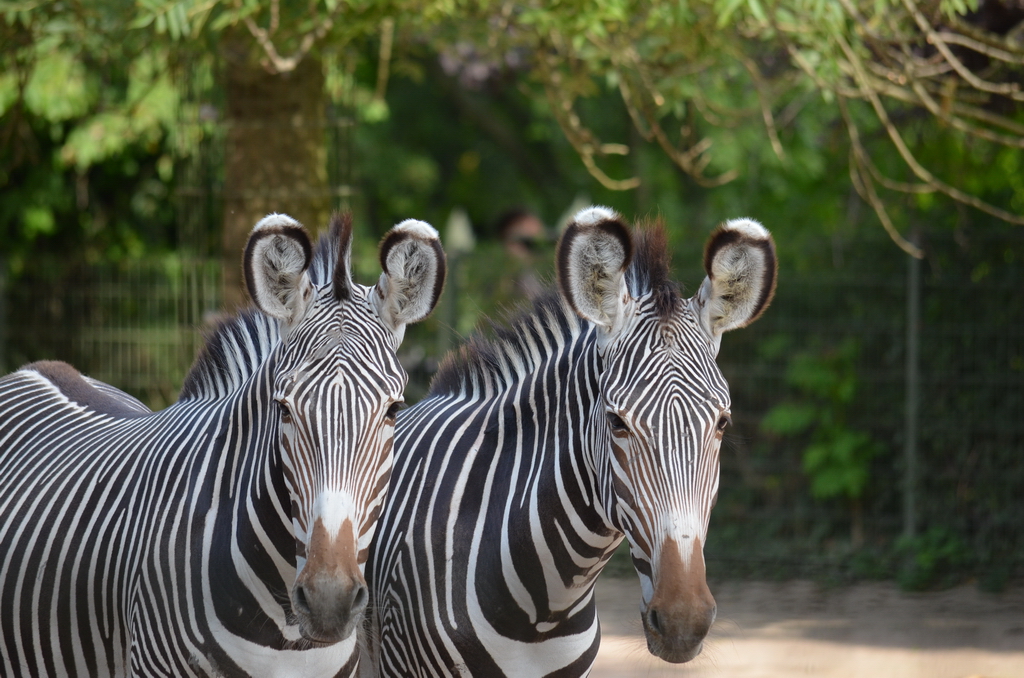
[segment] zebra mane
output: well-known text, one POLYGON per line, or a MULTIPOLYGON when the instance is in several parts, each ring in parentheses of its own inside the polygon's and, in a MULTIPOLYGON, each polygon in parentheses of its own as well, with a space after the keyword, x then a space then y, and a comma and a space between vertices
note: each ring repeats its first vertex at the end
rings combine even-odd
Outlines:
POLYGON ((659 220, 651 224, 646 224, 633 230, 634 254, 630 267, 626 270, 626 281, 631 295, 635 298, 652 295, 656 311, 661 320, 666 320, 677 311, 681 302, 681 287, 671 279, 671 261, 670 250, 665 227, 659 220))
MULTIPOLYGON (((179 400, 203 400, 224 398, 239 390, 248 378, 254 374, 275 349, 281 338, 279 322, 250 305, 235 316, 220 321, 205 337, 205 342, 184 381, 179 400)), ((347 248, 351 230, 351 219, 349 215, 342 216, 332 215, 329 231, 321 235, 317 241, 308 271, 314 286, 319 287, 332 281, 337 265, 338 252, 343 237, 347 248)))
MULTIPOLYGON (((478 394, 486 390, 502 391, 537 368, 554 351, 586 333, 592 324, 578 317, 552 285, 525 310, 512 316, 503 324, 488 321, 485 326, 487 334, 475 334, 462 346, 450 352, 442 361, 430 384, 428 396, 456 396, 462 394, 478 394)), ((680 287, 670 279, 670 258, 664 226, 659 223, 633 230, 634 255, 625 277, 631 295, 635 298, 651 295, 658 317, 664 320, 677 311, 681 302, 680 287)))
POLYGON ((550 287, 532 303, 532 307, 512 316, 503 324, 493 321, 484 323, 489 334, 475 334, 462 346, 448 353, 441 363, 430 384, 427 396, 450 396, 505 390, 521 377, 531 372, 558 347, 564 346, 582 333, 589 324, 574 313, 554 288, 550 287))

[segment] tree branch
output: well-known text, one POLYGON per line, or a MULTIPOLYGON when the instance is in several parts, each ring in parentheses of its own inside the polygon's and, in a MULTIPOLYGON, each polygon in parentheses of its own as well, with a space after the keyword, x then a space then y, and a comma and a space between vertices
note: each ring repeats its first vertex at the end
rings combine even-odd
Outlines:
POLYGON ((895 227, 884 205, 874 189, 874 184, 870 177, 866 175, 864 164, 866 155, 860 141, 859 131, 848 111, 844 98, 839 98, 838 102, 851 140, 850 163, 850 174, 851 180, 859 195, 871 205, 887 233, 896 245, 911 256, 920 259, 924 257, 924 252, 904 238, 895 227))
POLYGON ((933 186, 941 192, 956 200, 1011 223, 1024 225, 1024 217, 996 207, 978 198, 941 181, 921 165, 910 151, 902 137, 889 117, 876 92, 870 86, 859 59, 853 49, 840 33, 834 37, 849 61, 863 93, 871 104, 876 114, 903 160, 919 179, 933 186))
MULTIPOLYGON (((277 27, 277 21, 272 10, 271 22, 269 31, 260 27, 251 16, 247 16, 242 20, 247 29, 267 56, 271 72, 278 73, 285 73, 294 70, 315 44, 325 36, 333 27, 333 16, 339 10, 335 9, 321 20, 314 29, 305 34, 302 38, 298 49, 291 55, 287 57, 282 57, 270 37, 277 27)), ((242 4, 241 0, 234 0, 235 6, 241 10, 242 4)))
POLYGON ((381 42, 379 50, 377 79, 375 89, 374 98, 383 101, 386 93, 391 59, 395 27, 395 19, 388 17, 381 21, 381 42))
POLYGON ((1006 96, 1016 101, 1024 101, 1024 96, 1018 83, 1012 83, 994 84, 979 78, 965 66, 952 52, 949 47, 914 4, 911 0, 902 0, 902 3, 926 36, 929 43, 936 47, 943 56, 962 78, 978 90, 1006 96))

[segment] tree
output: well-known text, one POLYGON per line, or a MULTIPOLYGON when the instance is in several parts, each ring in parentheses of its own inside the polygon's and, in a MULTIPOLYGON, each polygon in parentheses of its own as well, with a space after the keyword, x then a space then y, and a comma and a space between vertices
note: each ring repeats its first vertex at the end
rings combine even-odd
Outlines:
POLYGON ((15 274, 25 265, 25 256, 37 240, 49 240, 51 249, 80 252, 86 261, 137 255, 147 247, 167 244, 168 226, 173 223, 166 187, 174 166, 174 141, 169 134, 174 125, 179 93, 166 70, 168 51, 151 46, 141 32, 122 34, 119 40, 109 40, 132 7, 130 2, 84 3, 4 3, 0 3, 0 202, 0 251, 15 274))
MULTIPOLYGON (((916 255, 920 250, 897 234, 876 189, 919 194, 939 193, 1008 222, 1024 226, 1024 183, 1016 177, 1008 177, 1012 194, 1010 210, 987 201, 962 183, 963 167, 948 167, 945 178, 921 159, 908 133, 900 130, 899 117, 927 112, 938 123, 932 129, 951 138, 957 147, 971 146, 1002 171, 1009 164, 1014 175, 1024 146, 1024 41, 1024 5, 1012 0, 896 0, 884 3, 842 0, 836 5, 820 5, 799 1, 779 4, 771 15, 755 12, 756 2, 750 2, 751 17, 747 24, 762 35, 780 38, 793 62, 824 92, 836 98, 849 136, 851 178, 860 195, 871 204, 888 232, 902 248, 916 255), (855 102, 866 102, 904 164, 909 180, 894 179, 879 169, 863 139, 861 127, 851 108, 855 102)), ((1001 171, 990 176, 999 184, 1001 171)))
MULTIPOLYGON (((146 44, 173 56, 177 51, 215 46, 228 66, 221 72, 229 100, 229 123, 237 155, 228 161, 226 187, 240 199, 229 206, 224 249, 233 257, 238 231, 267 209, 254 197, 270 191, 307 196, 296 204, 273 203, 316 225, 327 204, 322 153, 316 153, 317 111, 346 87, 367 121, 385 117, 388 74, 405 49, 427 47, 463 80, 508 73, 543 102, 534 113, 555 118, 590 174, 609 189, 630 190, 642 182, 622 160, 642 142, 653 143, 698 185, 712 187, 734 181, 754 162, 799 172, 823 163, 815 155, 837 128, 844 131, 849 150, 851 181, 897 244, 918 257, 922 252, 901 235, 892 214, 902 192, 924 206, 937 194, 1016 224, 1024 223, 1024 181, 1020 170, 1024 135, 1021 28, 1024 11, 1016 0, 841 0, 833 3, 810 0, 697 0, 687 3, 629 0, 504 3, 482 0, 454 5, 436 0, 394 0, 382 3, 296 2, 277 0, 140 0, 127 33, 116 20, 129 12, 129 3, 3 3, 6 28, 42 25, 83 35, 83 43, 146 44), (623 137, 602 129, 602 115, 591 110, 611 90, 618 93, 636 131, 623 137), (374 52, 375 84, 353 88, 355 64, 374 52), (803 127, 810 110, 818 129, 813 139, 803 127), (302 131, 281 122, 303 120, 302 131)), ((141 125, 144 130, 161 129, 160 121, 141 125)), ((17 67, 21 57, 4 57, 17 67)))
POLYGON ((262 8, 258 3, 233 3, 225 8, 218 3, 164 2, 149 0, 141 3, 133 28, 153 27, 155 32, 181 44, 182 39, 209 40, 220 55, 220 85, 225 95, 227 138, 225 149, 224 216, 221 233, 222 306, 229 311, 245 303, 238 255, 253 224, 271 211, 287 212, 314 231, 327 223, 332 204, 326 166, 325 135, 326 91, 320 53, 310 49, 331 30, 332 17, 314 15, 312 28, 308 16, 285 2, 284 11, 277 0, 262 8), (289 45, 296 34, 302 34, 292 56, 281 56, 276 45, 289 45), (259 28, 254 20, 265 9, 267 28, 259 28))
POLYGON ((494 55, 514 51, 531 56, 532 73, 543 86, 553 114, 593 175, 607 185, 625 189, 638 185, 639 177, 611 178, 598 161, 628 151, 627 145, 606 142, 586 125, 577 102, 592 95, 600 78, 618 89, 642 138, 655 141, 698 184, 712 186, 731 181, 743 169, 737 146, 754 146, 740 127, 759 117, 763 124, 762 143, 767 140, 783 167, 794 160, 785 151, 797 116, 817 96, 836 104, 849 139, 851 180, 898 246, 918 257, 922 252, 898 233, 878 189, 922 195, 940 194, 1014 224, 1024 224, 1024 181, 1019 180, 1024 134, 1024 6, 1010 0, 948 0, 927 2, 846 0, 834 3, 805 0, 724 0, 692 3, 636 2, 535 4, 512 11, 492 12, 493 31, 476 45, 494 55), (886 175, 875 156, 891 156, 893 149, 903 162, 886 175), (986 176, 982 186, 970 186, 962 162, 986 176), (1009 209, 985 199, 982 193, 1009 199, 1009 209), (923 157, 938 144, 948 151, 930 157, 932 167, 923 157), (892 148, 877 150, 880 135, 888 139, 892 148), (961 162, 945 163, 952 154, 961 162))
POLYGON ((229 309, 242 306, 244 302, 239 254, 254 223, 270 212, 286 212, 314 231, 327 223, 331 208, 331 198, 327 176, 325 140, 326 100, 322 65, 318 59, 308 56, 288 72, 272 72, 262 66, 249 41, 235 30, 223 34, 220 45, 224 63, 223 74, 226 103, 227 140, 225 151, 224 219, 222 229, 222 307, 229 309))
POLYGON ((243 26, 262 51, 263 65, 272 72, 287 73, 323 45, 381 30, 389 52, 396 21, 404 39, 430 42, 437 51, 475 71, 511 67, 528 73, 546 95, 549 109, 591 174, 607 187, 626 190, 639 186, 639 176, 613 177, 608 159, 631 152, 628 140, 604 140, 580 113, 580 103, 608 86, 618 90, 641 138, 655 143, 698 184, 711 187, 732 181, 743 169, 742 148, 767 144, 785 166, 787 130, 816 95, 835 103, 849 139, 851 180, 898 246, 919 257, 922 252, 898 233, 878 189, 922 195, 937 193, 1012 223, 1024 225, 1024 182, 1002 171, 992 177, 999 186, 979 189, 962 185, 954 169, 922 161, 921 145, 935 145, 935 134, 982 166, 1016 170, 1024 143, 1023 91, 1024 9, 1014 0, 841 0, 832 4, 808 0, 700 0, 688 3, 635 1, 498 3, 484 0, 455 6, 433 1, 350 4, 330 0, 309 5, 286 21, 290 4, 277 0, 217 2, 146 0, 140 21, 174 33, 198 29, 212 16, 214 26, 243 26), (874 158, 880 129, 903 162, 888 175, 874 158), (1009 195, 1009 209, 987 200, 981 194, 1009 195), (759 118, 762 129, 757 138, 742 127, 759 118), (935 122, 923 133, 918 122, 924 113, 935 122))

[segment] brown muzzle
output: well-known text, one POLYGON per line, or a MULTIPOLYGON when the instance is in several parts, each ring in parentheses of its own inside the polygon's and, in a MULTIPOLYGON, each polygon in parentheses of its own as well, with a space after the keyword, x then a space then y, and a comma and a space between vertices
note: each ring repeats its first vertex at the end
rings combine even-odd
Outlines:
POLYGON ((660 560, 655 569, 654 593, 646 611, 641 614, 649 650, 654 655, 668 662, 679 663, 690 661, 701 652, 704 640, 716 617, 716 603, 707 585, 702 547, 700 539, 693 539, 692 550, 688 564, 681 556, 678 543, 670 538, 665 540, 661 550, 660 560))
POLYGON ((308 559, 296 580, 292 593, 293 608, 298 618, 300 631, 303 637, 316 643, 331 644, 349 638, 361 620, 368 601, 368 593, 365 580, 358 566, 357 549, 351 521, 346 520, 332 540, 319 518, 314 526, 307 548, 308 559))

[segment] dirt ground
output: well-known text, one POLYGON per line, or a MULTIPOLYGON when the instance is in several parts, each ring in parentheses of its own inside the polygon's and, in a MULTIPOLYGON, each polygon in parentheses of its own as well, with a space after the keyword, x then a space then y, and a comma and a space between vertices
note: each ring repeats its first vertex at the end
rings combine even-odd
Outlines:
POLYGON ((639 584, 635 578, 601 578, 596 589, 603 631, 602 647, 591 678, 686 676, 690 677, 767 678, 805 676, 824 678, 1024 678, 1024 587, 1016 587, 1000 594, 985 594, 970 585, 939 593, 906 594, 890 583, 869 583, 829 590, 807 581, 778 583, 724 582, 710 584, 718 604, 718 617, 700 656, 688 664, 672 665, 651 657, 646 648, 639 616, 639 584))

